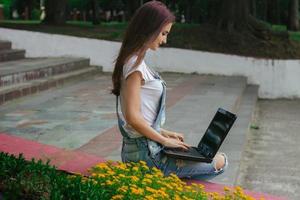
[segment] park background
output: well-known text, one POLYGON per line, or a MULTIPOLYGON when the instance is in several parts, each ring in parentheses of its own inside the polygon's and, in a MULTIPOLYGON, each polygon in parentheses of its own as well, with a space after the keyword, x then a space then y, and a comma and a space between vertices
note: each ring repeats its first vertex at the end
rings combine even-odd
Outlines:
MULTIPOLYGON (((250 124, 250 129, 253 145, 260 145, 259 140, 265 147, 274 145, 263 140, 264 138, 256 139, 266 131, 271 134, 267 139, 274 137, 275 128, 283 129, 292 126, 293 133, 298 130, 299 124, 295 118, 300 94, 299 73, 299 57, 300 53, 299 44, 299 2, 295 0, 233 0, 227 1, 213 0, 169 1, 162 1, 175 13, 177 21, 168 39, 168 44, 157 53, 149 53, 148 62, 160 71, 200 74, 209 74, 247 77, 246 83, 259 86, 258 93, 259 100, 253 113, 254 118, 250 124), (286 113, 285 120, 277 116, 275 110, 280 113, 286 113), (274 116, 277 121, 269 121, 269 115, 274 116), (290 107, 281 105, 293 105, 290 107), (272 101, 267 99, 278 99, 272 101)), ((128 21, 136 9, 146 1, 113 1, 65 1, 0 1, 2 8, 0 28, 1 38, 12 41, 13 47, 26 49, 26 57, 36 57, 70 55, 91 58, 91 64, 101 66, 103 71, 110 72, 114 58, 112 54, 118 49, 128 21), (57 48, 58 44, 64 44, 57 48)), ((296 199, 295 194, 299 187, 298 178, 285 175, 282 184, 287 188, 275 184, 279 191, 274 192, 270 182, 263 185, 275 194, 284 194, 288 191, 290 197, 296 199)), ((297 156, 293 156, 294 162, 281 162, 284 166, 278 171, 290 170, 289 174, 295 174, 297 170, 293 168, 298 161, 297 156)), ((290 145, 290 152, 295 148, 294 144, 291 140, 297 141, 297 137, 287 130, 285 135, 279 137, 291 137, 288 141, 282 140, 276 141, 277 146, 286 142, 290 145)), ((255 188, 255 181, 250 181, 253 185, 246 188, 255 188)), ((246 167, 249 171, 253 170, 246 167)))

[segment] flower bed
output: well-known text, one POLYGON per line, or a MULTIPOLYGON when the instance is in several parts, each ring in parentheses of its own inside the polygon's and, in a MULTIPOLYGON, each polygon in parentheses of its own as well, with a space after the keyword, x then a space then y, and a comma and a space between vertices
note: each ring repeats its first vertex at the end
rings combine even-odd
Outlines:
POLYGON ((4 153, 0 153, 0 190, 4 198, 15 199, 109 199, 201 199, 254 199, 244 194, 242 189, 237 187, 233 190, 224 187, 224 194, 205 192, 203 185, 197 184, 188 185, 179 179, 176 175, 164 176, 161 171, 155 168, 149 168, 145 162, 135 163, 129 163, 111 162, 101 163, 91 169, 91 176, 87 177, 77 174, 69 174, 58 170, 54 167, 40 161, 31 160, 30 162, 26 161, 21 154, 18 158, 4 153))

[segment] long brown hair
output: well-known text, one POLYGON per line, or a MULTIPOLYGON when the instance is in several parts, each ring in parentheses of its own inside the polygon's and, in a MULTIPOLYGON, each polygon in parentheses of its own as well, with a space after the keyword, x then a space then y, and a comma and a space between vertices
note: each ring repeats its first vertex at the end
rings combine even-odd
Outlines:
POLYGON ((124 65, 133 55, 137 55, 137 59, 134 65, 135 67, 139 65, 143 59, 150 44, 157 38, 161 31, 164 26, 169 23, 173 23, 175 21, 175 17, 163 3, 158 1, 150 1, 141 6, 136 12, 130 22, 128 26, 117 58, 115 62, 115 65, 112 77, 113 86, 112 93, 118 96, 120 93, 123 70, 124 65))

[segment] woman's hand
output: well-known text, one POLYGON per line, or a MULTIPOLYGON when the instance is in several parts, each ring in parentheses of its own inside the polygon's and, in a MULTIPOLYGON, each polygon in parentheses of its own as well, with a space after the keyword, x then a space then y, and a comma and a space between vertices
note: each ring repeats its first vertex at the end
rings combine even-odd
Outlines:
POLYGON ((179 140, 183 142, 184 140, 184 135, 182 133, 178 133, 176 132, 170 131, 163 129, 162 128, 161 133, 164 137, 171 138, 173 138, 179 140))
POLYGON ((163 146, 171 148, 181 148, 185 150, 189 150, 187 149, 191 146, 177 139, 169 137, 166 137, 162 144, 163 146))

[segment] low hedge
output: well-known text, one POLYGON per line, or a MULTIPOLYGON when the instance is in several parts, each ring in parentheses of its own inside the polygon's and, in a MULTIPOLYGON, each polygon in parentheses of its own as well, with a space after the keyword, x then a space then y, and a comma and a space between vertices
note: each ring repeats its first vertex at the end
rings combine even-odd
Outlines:
POLYGON ((26 161, 21 153, 18 157, 4 153, 0 153, 0 198, 12 200, 15 199, 50 199, 57 200, 61 199, 80 200, 94 200, 99 199, 103 200, 110 199, 200 199, 211 199, 218 200, 225 199, 248 200, 253 198, 244 194, 242 189, 239 186, 232 190, 225 186, 223 194, 217 193, 209 193, 204 191, 204 186, 199 184, 194 184, 188 185, 173 174, 167 177, 163 175, 161 171, 155 168, 149 168, 143 160, 139 163, 131 163, 111 162, 101 163, 90 169, 91 176, 87 177, 77 174, 70 174, 58 170, 54 167, 49 165, 49 161, 44 164, 41 160, 37 160, 26 161))
POLYGON ((95 184, 93 180, 79 175, 70 175, 64 172, 58 170, 54 167, 49 165, 49 162, 43 164, 41 160, 37 161, 33 159, 30 161, 26 161, 21 153, 18 157, 4 153, 0 153, 0 190, 4 199, 56 199, 70 199, 74 200, 99 199, 109 199, 109 192, 102 190, 100 185, 95 184))

